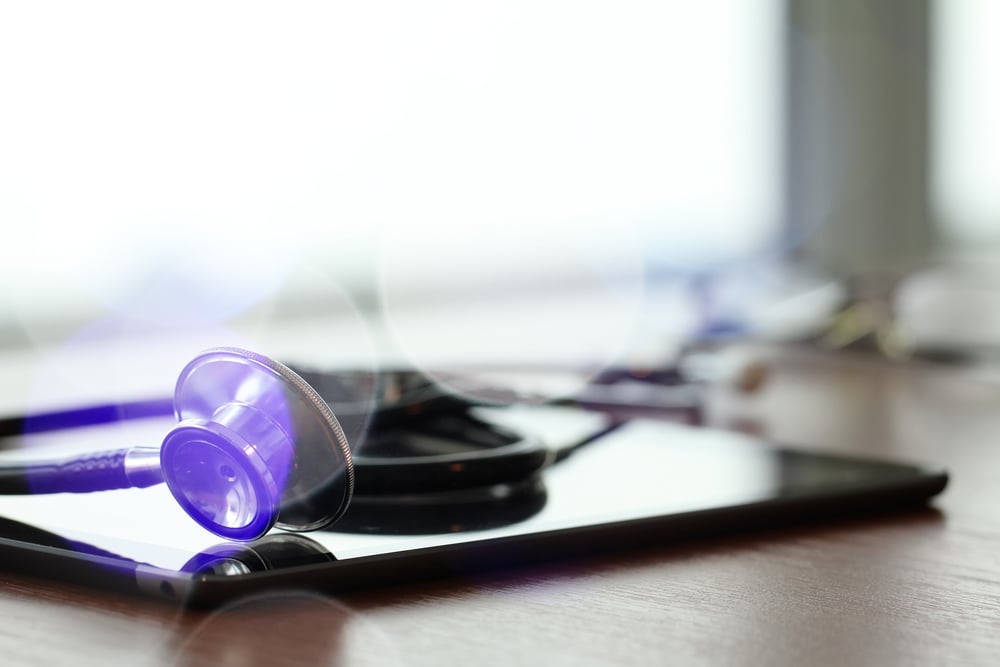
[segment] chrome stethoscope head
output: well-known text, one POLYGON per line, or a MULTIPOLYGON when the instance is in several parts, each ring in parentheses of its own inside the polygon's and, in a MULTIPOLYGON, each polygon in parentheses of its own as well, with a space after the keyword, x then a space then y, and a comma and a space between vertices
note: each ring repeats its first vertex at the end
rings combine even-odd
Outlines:
POLYGON ((164 438, 159 455, 159 467, 164 481, 181 507, 203 527, 221 536, 237 540, 254 540, 275 526, 292 531, 315 530, 336 521, 346 510, 354 489, 354 470, 347 440, 339 422, 319 395, 291 369, 269 358, 247 350, 226 347, 207 350, 188 363, 179 375, 174 394, 174 410, 179 422, 164 438))

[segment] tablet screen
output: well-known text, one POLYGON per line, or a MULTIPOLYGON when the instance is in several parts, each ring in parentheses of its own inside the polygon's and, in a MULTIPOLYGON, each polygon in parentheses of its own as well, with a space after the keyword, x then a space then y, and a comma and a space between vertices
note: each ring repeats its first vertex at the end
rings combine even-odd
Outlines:
MULTIPOLYGON (((915 467, 776 449, 750 436, 649 420, 633 420, 605 432, 607 425, 593 414, 570 409, 537 407, 513 410, 482 409, 479 416, 504 426, 540 434, 550 443, 587 438, 599 430, 602 434, 534 477, 510 484, 433 494, 357 497, 344 517, 328 529, 295 535, 275 530, 257 543, 248 545, 225 541, 203 529, 182 511, 164 486, 88 493, 0 497, 0 539, 9 549, 42 547, 88 559, 187 575, 236 576, 326 562, 338 564, 464 544, 570 531, 584 527, 622 524, 630 521, 757 505, 778 499, 789 500, 844 496, 906 484, 932 474, 915 467), (261 562, 247 564, 242 552, 261 562)), ((32 436, 16 451, 2 452, 8 461, 59 445, 64 450, 103 447, 126 436, 153 443, 170 425, 170 420, 150 419, 32 436)))

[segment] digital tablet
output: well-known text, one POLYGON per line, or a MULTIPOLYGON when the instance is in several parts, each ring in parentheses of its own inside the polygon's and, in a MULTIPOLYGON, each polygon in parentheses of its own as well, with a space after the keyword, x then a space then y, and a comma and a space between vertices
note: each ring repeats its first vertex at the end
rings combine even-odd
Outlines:
MULTIPOLYGON (((572 452, 524 479, 484 487, 355 498, 343 519, 327 529, 302 534, 275 530, 253 543, 226 542, 202 529, 180 509, 164 486, 87 493, 0 497, 0 563, 3 569, 195 606, 216 605, 239 596, 280 589, 312 589, 332 593, 491 570, 798 521, 809 522, 840 515, 886 511, 923 504, 946 487, 947 473, 933 467, 830 455, 779 447, 745 435, 640 418, 609 426, 602 418, 578 410, 537 406, 520 409, 481 409, 478 418, 535 435, 556 449, 572 452)), ((22 437, 15 448, 8 441, 0 455, 14 457, 54 448, 81 450, 137 442, 157 442, 172 422, 156 418, 22 437)))

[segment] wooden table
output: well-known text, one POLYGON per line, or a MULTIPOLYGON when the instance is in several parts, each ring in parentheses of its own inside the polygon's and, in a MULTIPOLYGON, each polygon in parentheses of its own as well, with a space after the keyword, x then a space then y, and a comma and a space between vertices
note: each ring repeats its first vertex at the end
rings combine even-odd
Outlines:
POLYGON ((460 579, 422 583, 335 598, 292 592, 245 600, 216 611, 182 611, 151 602, 0 574, 0 664, 201 665, 359 664, 363 665, 848 664, 1000 663, 1000 382, 948 367, 898 366, 860 356, 833 356, 798 350, 767 350, 773 369, 768 387, 752 397, 721 390, 711 398, 709 413, 712 424, 759 430, 781 441, 811 447, 900 457, 942 464, 952 471, 952 482, 933 510, 765 531, 460 579))

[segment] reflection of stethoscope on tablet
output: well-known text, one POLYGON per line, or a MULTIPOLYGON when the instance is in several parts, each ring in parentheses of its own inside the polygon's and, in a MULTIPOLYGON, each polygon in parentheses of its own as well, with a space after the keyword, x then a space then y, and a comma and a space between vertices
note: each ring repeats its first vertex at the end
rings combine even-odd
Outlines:
MULTIPOLYGON (((386 451, 375 442, 366 447, 372 453, 353 457, 343 428, 325 400, 293 370, 261 355, 237 348, 218 348, 201 353, 184 368, 177 381, 172 408, 179 421, 166 435, 161 446, 138 446, 63 459, 0 465, 0 494, 83 492, 147 486, 165 482, 175 499, 190 516, 209 531, 232 540, 254 540, 274 526, 293 531, 315 530, 330 525, 344 514, 353 495, 357 476, 368 493, 422 493, 500 484, 529 477, 551 460, 551 453, 535 440, 519 438, 492 427, 479 429, 477 447, 459 452, 409 456, 386 451)), ((162 401, 120 407, 110 406, 29 416, 7 421, 0 430, 10 432, 47 430, 162 413, 162 401)), ((409 449, 420 448, 420 437, 439 438, 432 430, 396 434, 396 439, 416 438, 409 449)), ((460 429, 476 424, 466 419, 460 429)), ((435 398, 446 401, 440 391, 435 398)))

